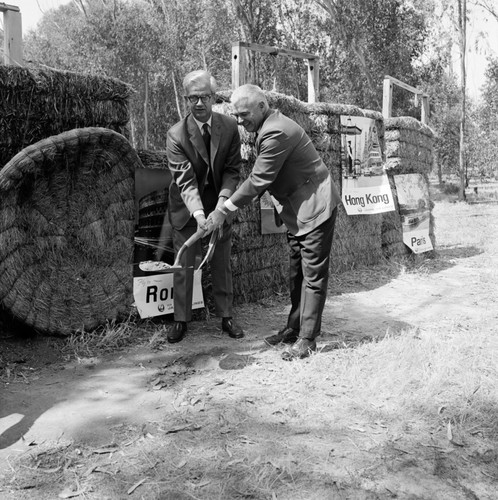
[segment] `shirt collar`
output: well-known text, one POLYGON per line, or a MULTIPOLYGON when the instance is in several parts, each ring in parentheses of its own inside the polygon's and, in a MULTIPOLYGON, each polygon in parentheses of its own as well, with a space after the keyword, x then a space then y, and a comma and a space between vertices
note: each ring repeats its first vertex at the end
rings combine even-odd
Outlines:
POLYGON ((204 124, 205 123, 207 123, 211 130, 212 124, 212 114, 210 117, 207 121, 207 122, 202 122, 198 121, 192 114, 192 117, 197 125, 200 131, 202 132, 202 128, 204 124))

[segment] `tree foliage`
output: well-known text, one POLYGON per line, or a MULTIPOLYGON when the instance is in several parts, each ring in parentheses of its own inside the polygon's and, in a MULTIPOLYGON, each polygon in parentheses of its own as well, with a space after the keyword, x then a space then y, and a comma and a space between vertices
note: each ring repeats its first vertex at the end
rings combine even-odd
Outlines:
MULTIPOLYGON (((135 147, 165 148, 167 129, 186 112, 182 96, 182 78, 189 71, 201 68, 211 70, 223 89, 231 87, 231 45, 238 40, 316 54, 320 57, 320 100, 354 105, 381 111, 383 78, 390 75, 422 90, 431 97, 431 125, 437 136, 435 151, 441 174, 456 172, 458 165, 459 108, 462 99, 454 75, 449 71, 452 46, 458 38, 455 23, 455 3, 451 0, 260 0, 90 0, 74 0, 70 3, 46 13, 38 27, 25 40, 25 55, 35 63, 57 68, 116 77, 131 84, 136 91, 131 103, 131 125, 135 147)), ((306 100, 308 83, 306 63, 302 60, 280 55, 254 53, 250 55, 249 80, 267 89, 273 89, 306 100)), ((469 165, 490 165, 493 149, 484 147, 480 137, 498 130, 498 82, 498 62, 490 63, 484 95, 485 105, 481 108, 471 107, 467 128, 472 140, 467 147, 469 165), (483 161, 477 158, 481 150, 483 161)), ((420 109, 411 93, 395 88, 393 116, 420 116, 420 109)), ((487 0, 475 0, 486 8, 494 5, 487 0)))
POLYGON ((469 120, 472 125, 469 131, 469 145, 468 149, 469 169, 469 174, 481 179, 493 177, 498 178, 498 58, 491 58, 488 62, 482 96, 482 101, 472 112, 469 120))
POLYGON ((426 28, 422 12, 414 8, 411 3, 398 0, 315 0, 329 15, 329 29, 338 43, 341 52, 338 59, 339 64, 337 77, 341 79, 340 97, 349 97, 349 101, 360 106, 376 109, 382 109, 382 83, 385 75, 389 74, 412 85, 416 83, 414 76, 413 63, 421 54, 426 28))

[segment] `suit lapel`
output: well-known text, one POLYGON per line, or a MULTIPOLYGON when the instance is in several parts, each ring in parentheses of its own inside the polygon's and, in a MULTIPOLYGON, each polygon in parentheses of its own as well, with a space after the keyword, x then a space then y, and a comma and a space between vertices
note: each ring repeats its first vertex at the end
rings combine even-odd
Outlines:
POLYGON ((214 160, 216 156, 217 151, 219 147, 221 136, 221 121, 216 114, 217 113, 212 113, 211 130, 211 165, 214 165, 214 160))
POLYGON ((205 163, 209 165, 209 161, 205 145, 200 131, 191 114, 187 118, 187 129, 189 134, 190 140, 195 149, 198 151, 205 163))

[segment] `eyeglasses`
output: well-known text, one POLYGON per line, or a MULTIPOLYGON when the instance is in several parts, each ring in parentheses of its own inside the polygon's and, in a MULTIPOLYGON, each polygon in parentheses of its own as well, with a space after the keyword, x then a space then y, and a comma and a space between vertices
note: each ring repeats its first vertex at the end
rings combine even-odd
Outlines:
POLYGON ((193 95, 185 96, 185 98, 189 100, 191 104, 197 104, 197 103, 199 99, 203 102, 201 103, 205 103, 211 98, 212 94, 209 94, 205 95, 193 95))

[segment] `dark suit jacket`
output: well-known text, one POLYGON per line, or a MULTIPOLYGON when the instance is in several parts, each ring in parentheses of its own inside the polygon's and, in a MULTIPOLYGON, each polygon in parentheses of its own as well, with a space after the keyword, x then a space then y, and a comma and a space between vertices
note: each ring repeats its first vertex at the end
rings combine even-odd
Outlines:
POLYGON ((170 170, 172 174, 172 181, 169 192, 169 207, 172 226, 177 229, 182 229, 196 210, 203 209, 202 197, 207 173, 207 167, 210 163, 216 192, 221 196, 230 197, 238 184, 241 159, 240 152, 240 139, 237 124, 234 118, 213 111, 211 127, 211 157, 209 162, 201 133, 191 114, 186 117, 169 129, 167 136, 167 153, 170 170))
POLYGON ((255 144, 257 157, 252 172, 230 199, 239 208, 247 204, 255 197, 267 190, 271 195, 277 211, 291 234, 298 236, 306 234, 330 218, 334 209, 340 202, 340 195, 326 167, 306 133, 298 124, 278 111, 271 110, 258 132, 255 144))

